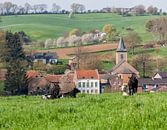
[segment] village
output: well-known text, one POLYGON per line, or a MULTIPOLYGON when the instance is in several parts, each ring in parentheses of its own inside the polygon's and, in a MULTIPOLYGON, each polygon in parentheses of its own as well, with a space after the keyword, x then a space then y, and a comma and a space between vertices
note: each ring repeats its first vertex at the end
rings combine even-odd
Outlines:
MULTIPOLYGON (((47 93, 48 86, 51 85, 55 85, 60 86, 60 88, 61 94, 65 94, 69 92, 70 92, 76 88, 82 93, 93 94, 108 93, 121 92, 122 90, 122 86, 128 86, 128 82, 133 73, 134 74, 136 75, 138 80, 138 88, 137 92, 139 93, 146 92, 166 92, 167 90, 167 72, 158 72, 150 78, 140 78, 140 75, 138 71, 132 66, 128 63, 128 57, 127 53, 126 44, 123 39, 121 37, 116 50, 116 64, 111 70, 107 72, 101 73, 96 69, 97 70, 88 70, 90 69, 82 70, 78 70, 77 67, 77 57, 75 56, 70 59, 68 64, 69 66, 67 70, 66 69, 65 74, 61 74, 57 75, 53 74, 48 74, 46 73, 44 74, 40 72, 35 70, 31 70, 27 71, 28 87, 28 91, 29 95, 43 95, 47 93)), ((55 53, 39 53, 39 52, 34 54, 34 57, 33 62, 41 62, 45 64, 49 63, 54 64, 58 61, 57 57, 55 53)), ((0 74, 0 78, 1 80, 5 80, 5 70, 2 70, 0 74)))

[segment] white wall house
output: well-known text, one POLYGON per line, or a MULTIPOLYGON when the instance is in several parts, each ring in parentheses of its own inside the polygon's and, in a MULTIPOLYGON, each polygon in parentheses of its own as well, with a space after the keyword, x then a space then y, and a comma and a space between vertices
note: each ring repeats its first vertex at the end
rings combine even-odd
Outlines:
POLYGON ((76 72, 75 70, 74 77, 74 82, 76 86, 81 92, 82 93, 95 94, 99 94, 100 92, 100 80, 99 75, 97 70, 77 70, 76 72))

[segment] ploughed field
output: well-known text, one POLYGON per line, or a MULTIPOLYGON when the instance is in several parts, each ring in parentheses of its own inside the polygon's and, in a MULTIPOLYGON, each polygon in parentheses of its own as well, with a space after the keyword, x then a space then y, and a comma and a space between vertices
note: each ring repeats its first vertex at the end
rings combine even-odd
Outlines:
POLYGON ((0 28, 2 29, 9 30, 14 32, 19 31, 24 31, 34 40, 44 40, 50 38, 57 38, 64 35, 66 31, 67 32, 75 28, 79 28, 82 32, 88 32, 93 29, 97 29, 102 30, 103 26, 106 24, 111 24, 116 28, 119 33, 120 31, 122 36, 123 35, 127 33, 127 28, 131 28, 135 30, 142 38, 145 41, 151 40, 152 38, 151 34, 147 33, 145 27, 145 23, 150 19, 156 18, 160 16, 139 16, 123 17, 120 15, 118 15, 110 13, 94 13, 92 14, 77 14, 76 13, 75 18, 69 19, 68 15, 64 14, 65 15, 55 14, 51 14, 31 15, 26 15, 6 16, 2 16, 2 22, 0 22, 0 28))
POLYGON ((108 129, 119 130, 130 130, 147 129, 151 130, 156 129, 167 129, 167 93, 142 94, 129 97, 123 97, 119 92, 114 94, 88 95, 84 95, 80 94, 75 98, 69 98, 50 100, 42 100, 41 97, 24 96, 8 97, 0 97, 0 129, 9 130, 56 130, 77 129, 75 130, 95 129, 104 130, 108 129))

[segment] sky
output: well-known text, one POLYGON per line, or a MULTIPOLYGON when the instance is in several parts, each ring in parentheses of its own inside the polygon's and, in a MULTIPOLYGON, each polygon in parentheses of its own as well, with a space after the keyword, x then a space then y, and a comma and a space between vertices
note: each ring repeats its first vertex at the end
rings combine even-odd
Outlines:
POLYGON ((15 3, 19 5, 25 5, 23 4, 27 2, 31 4, 31 5, 38 4, 47 4, 50 9, 53 2, 59 5, 64 9, 70 10, 70 5, 73 3, 80 3, 85 5, 87 10, 89 9, 93 10, 94 9, 102 9, 104 7, 132 7, 136 5, 142 4, 146 6, 147 7, 151 5, 158 7, 159 9, 163 9, 163 11, 167 11, 167 1, 165 0, 0 0, 0 4, 1 3, 8 1, 11 1, 9 2, 15 3))

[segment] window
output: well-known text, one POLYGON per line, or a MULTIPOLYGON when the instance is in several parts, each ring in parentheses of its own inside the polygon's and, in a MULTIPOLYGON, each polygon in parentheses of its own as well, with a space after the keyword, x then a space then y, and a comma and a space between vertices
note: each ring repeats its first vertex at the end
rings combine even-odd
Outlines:
POLYGON ((81 82, 79 82, 78 85, 79 89, 81 86, 81 82))
POLYGON ((83 87, 85 87, 85 82, 83 82, 83 87))
POLYGON ((93 87, 93 82, 91 82, 91 87, 93 87))
POLYGON ((91 79, 95 78, 93 77, 92 75, 91 79))
POLYGON ((91 93, 93 93, 93 90, 91 90, 91 93))
POLYGON ((82 78, 85 79, 85 77, 82 78))
POLYGON ((87 90, 87 93, 89 93, 89 90, 87 90))
POLYGON ((87 82, 87 87, 89 87, 89 82, 87 82))
POLYGON ((85 90, 83 90, 82 93, 85 93, 85 90))
POLYGON ((95 87, 98 87, 98 82, 95 82, 95 87))
POLYGON ((124 58, 123 54, 121 54, 121 60, 125 59, 124 58))

